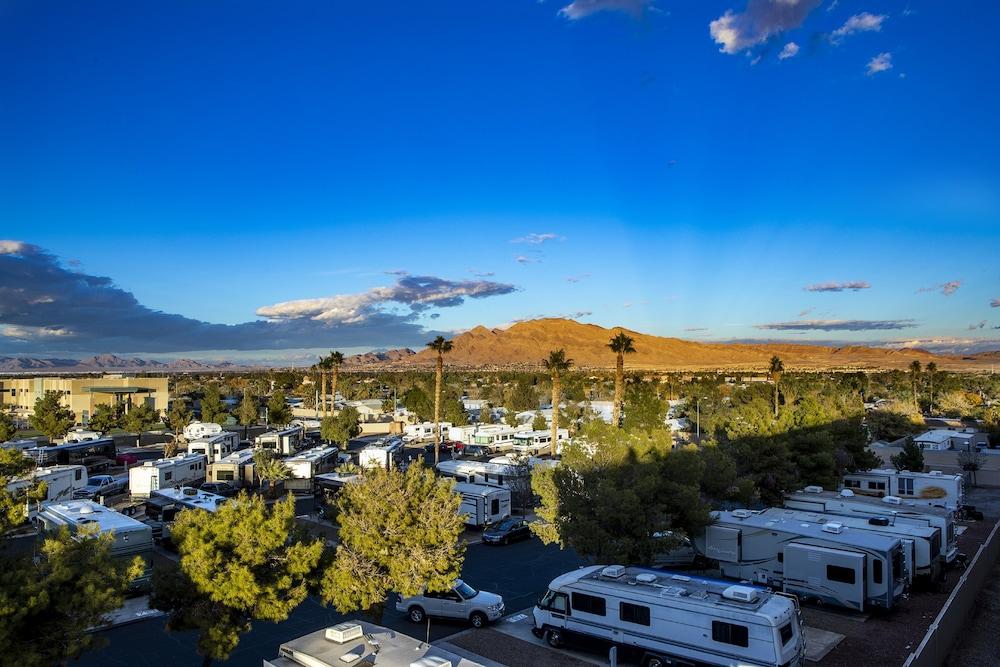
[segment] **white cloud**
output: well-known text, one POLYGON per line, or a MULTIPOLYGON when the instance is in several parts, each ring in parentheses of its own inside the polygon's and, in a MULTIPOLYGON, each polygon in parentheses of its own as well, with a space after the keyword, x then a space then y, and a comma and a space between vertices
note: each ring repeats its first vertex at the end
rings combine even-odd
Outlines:
POLYGON ((794 42, 788 42, 783 48, 779 54, 777 59, 782 60, 794 57, 799 53, 800 47, 794 42))
POLYGON ((851 16, 842 26, 831 33, 830 39, 833 43, 838 44, 846 37, 852 34, 860 32, 877 32, 881 30, 882 24, 888 17, 887 15, 877 15, 866 12, 851 16))
POLYGON ((0 239, 0 255, 10 255, 21 254, 27 250, 32 249, 31 245, 20 241, 12 240, 4 240, 0 239))
POLYGON ((593 14, 606 11, 626 13, 636 18, 640 17, 647 8, 652 9, 652 0, 575 0, 558 11, 560 15, 570 20, 578 20, 589 16, 593 14))
POLYGON ((565 238, 550 232, 545 233, 530 233, 524 236, 515 238, 510 241, 511 243, 518 244, 540 245, 548 241, 557 240, 565 240, 565 238))
POLYGON ((921 288, 917 290, 918 293, 922 293, 940 291, 942 295, 949 296, 956 292, 962 285, 962 280, 952 280, 940 284, 921 288))
POLYGON ((811 11, 820 4, 820 0, 749 0, 744 12, 738 14, 729 9, 720 17, 709 24, 710 35, 720 47, 721 53, 736 54, 763 43, 773 36, 800 26, 811 11))
POLYGON ((866 67, 866 74, 869 76, 891 69, 893 67, 892 60, 892 55, 888 52, 884 52, 872 58, 868 63, 866 67))
POLYGON ((871 285, 866 281, 849 281, 845 282, 827 282, 808 285, 803 288, 805 291, 816 292, 825 292, 858 291, 864 289, 870 289, 871 285))
POLYGON ((815 330, 826 331, 853 331, 901 329, 915 327, 916 323, 908 318, 903 320, 802 320, 791 322, 782 322, 759 324, 754 325, 754 328, 761 329, 789 331, 798 331, 802 332, 815 330))

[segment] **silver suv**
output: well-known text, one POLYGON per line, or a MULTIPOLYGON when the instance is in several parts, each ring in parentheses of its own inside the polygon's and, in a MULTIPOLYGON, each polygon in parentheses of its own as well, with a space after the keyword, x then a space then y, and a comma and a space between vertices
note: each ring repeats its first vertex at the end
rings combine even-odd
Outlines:
POLYGON ((443 592, 425 592, 420 595, 405 598, 400 595, 396 605, 397 610, 406 614, 413 623, 423 622, 428 616, 445 618, 468 619, 474 627, 479 628, 502 617, 504 613, 504 602, 500 595, 483 591, 478 591, 459 579, 450 590, 443 592))

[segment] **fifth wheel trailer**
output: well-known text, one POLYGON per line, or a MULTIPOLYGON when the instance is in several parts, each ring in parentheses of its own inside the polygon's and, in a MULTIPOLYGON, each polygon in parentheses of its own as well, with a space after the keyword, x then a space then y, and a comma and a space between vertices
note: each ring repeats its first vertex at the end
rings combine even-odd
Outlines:
POLYGON ((511 508, 511 493, 509 489, 493 485, 462 483, 455 483, 454 489, 462 498, 459 513, 465 516, 465 523, 472 526, 485 526, 502 520, 510 516, 511 508))
POLYGON ((138 498, 145 498, 150 496, 153 491, 175 487, 199 484, 205 480, 206 468, 206 457, 201 454, 181 454, 174 457, 160 459, 153 461, 147 461, 129 470, 129 489, 132 496, 138 498))
POLYGON ((187 450, 189 454, 204 454, 208 463, 213 463, 227 456, 238 449, 240 440, 238 433, 230 431, 223 432, 204 436, 189 443, 187 450))
POLYGON ((907 574, 905 570, 903 546, 898 538, 860 531, 829 523, 824 525, 800 521, 748 510, 711 512, 711 523, 693 538, 695 548, 706 558, 718 561, 723 577, 748 580, 803 597, 860 611, 873 607, 891 609, 906 591, 907 574))

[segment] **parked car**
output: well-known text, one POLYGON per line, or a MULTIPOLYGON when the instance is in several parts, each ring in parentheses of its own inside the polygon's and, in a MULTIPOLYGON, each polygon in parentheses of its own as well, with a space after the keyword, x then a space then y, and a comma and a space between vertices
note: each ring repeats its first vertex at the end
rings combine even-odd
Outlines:
POLYGON ((232 483, 223 481, 224 482, 207 482, 201 485, 200 489, 206 492, 225 497, 231 497, 236 495, 238 490, 232 483))
MULTIPOLYGON (((448 452, 457 451, 456 443, 452 441, 445 440, 440 443, 440 452, 448 452)), ((424 449, 426 453, 433 453, 434 449, 434 444, 435 443, 431 442, 425 445, 424 449)))
POLYGON ((481 457, 490 455, 491 453, 484 445, 471 445, 465 444, 461 452, 464 457, 481 457))
POLYGON ((411 622, 422 623, 428 616, 444 618, 468 619, 474 627, 479 628, 502 617, 505 609, 504 601, 499 594, 476 590, 461 580, 457 580, 455 584, 450 590, 443 592, 434 592, 426 591, 420 595, 409 597, 400 596, 396 604, 396 610, 405 613, 411 622))
POLYGON ((136 454, 130 453, 118 453, 115 460, 117 465, 122 466, 130 466, 139 462, 140 458, 136 454))
POLYGON ((123 476, 117 477, 109 475, 95 475, 89 477, 88 482, 84 487, 76 490, 73 494, 73 499, 91 499, 101 496, 110 496, 124 493, 128 487, 128 476, 123 476))
POLYGON ((527 521, 523 519, 511 517, 485 529, 483 535, 483 544, 507 544, 513 541, 531 538, 531 533, 529 525, 527 521))

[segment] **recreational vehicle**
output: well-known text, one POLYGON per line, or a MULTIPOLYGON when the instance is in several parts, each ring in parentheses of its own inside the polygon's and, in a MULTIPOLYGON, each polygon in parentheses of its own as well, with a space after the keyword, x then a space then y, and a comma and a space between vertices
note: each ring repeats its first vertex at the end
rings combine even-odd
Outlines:
MULTIPOLYGON (((423 422, 423 423, 407 425, 404 429, 403 439, 407 442, 417 442, 425 440, 431 440, 435 437, 436 427, 435 422, 423 422)), ((450 434, 450 429, 453 425, 449 422, 440 422, 442 438, 451 439, 450 434)))
POLYGON ((78 428, 77 428, 70 431, 64 438, 64 443, 76 443, 97 440, 101 439, 102 433, 100 432, 78 428))
POLYGON ((194 421, 183 428, 183 436, 185 440, 190 441, 218 434, 222 432, 222 426, 216 423, 208 422, 194 421))
POLYGON ((612 645, 634 655, 642 665, 706 665, 791 667, 803 664, 804 643, 797 602, 792 597, 756 587, 635 567, 595 565, 574 570, 554 579, 532 612, 535 635, 557 648, 577 637, 612 645))
POLYGON ((318 474, 325 473, 334 469, 338 463, 341 452, 337 447, 318 447, 305 450, 294 456, 283 460, 290 472, 290 477, 284 481, 284 488, 296 492, 313 492, 314 477, 318 474))
POLYGON ((344 473, 333 471, 335 472, 324 473, 316 475, 315 478, 318 488, 335 493, 348 484, 362 481, 363 477, 359 474, 355 473, 344 473))
POLYGON ((466 525, 481 527, 500 521, 510 516, 511 508, 511 493, 509 489, 500 486, 459 482, 454 485, 454 491, 460 495, 462 500, 459 513, 464 515, 466 525))
POLYGON ((83 465, 91 472, 104 471, 116 460, 117 452, 113 439, 107 438, 81 442, 37 447, 23 450, 25 455, 33 459, 39 466, 54 465, 83 465))
POLYGON ((857 496, 850 489, 845 489, 840 492, 824 491, 821 487, 811 486, 798 492, 786 495, 784 501, 784 507, 837 515, 871 517, 884 517, 895 523, 920 526, 929 526, 938 530, 944 558, 946 564, 952 564, 958 554, 957 532, 954 512, 948 509, 915 504, 911 501, 906 501, 894 496, 885 496, 881 499, 868 496, 857 496))
POLYGON ((45 496, 34 499, 24 498, 26 505, 26 517, 31 520, 38 513, 41 503, 60 501, 68 501, 88 484, 88 474, 86 468, 81 465, 57 465, 35 469, 24 477, 10 481, 7 485, 7 491, 16 497, 25 496, 29 490, 37 484, 45 483, 45 496))
POLYGON ((849 489, 856 494, 878 497, 893 496, 919 504, 942 507, 955 511, 961 509, 964 504, 964 478, 957 474, 944 474, 940 471, 922 472, 900 471, 889 469, 878 469, 864 472, 846 474, 843 479, 843 488, 849 489))
POLYGON ((212 463, 223 458, 239 448, 239 434, 231 431, 224 431, 219 433, 202 437, 189 443, 187 450, 189 454, 201 454, 205 456, 208 463, 212 463))
POLYGON ((206 480, 212 482, 229 482, 238 487, 254 487, 257 481, 254 474, 253 449, 242 449, 234 452, 207 465, 206 472, 206 480))
POLYGON ((54 532, 66 526, 72 535, 81 535, 85 530, 92 531, 96 528, 95 535, 112 533, 111 557, 129 561, 138 555, 144 562, 146 567, 143 575, 131 583, 132 588, 143 588, 150 580, 154 545, 151 527, 123 514, 89 500, 69 500, 55 503, 46 503, 38 514, 37 520, 43 532, 54 532))
POLYGON ((510 488, 519 480, 521 469, 505 464, 464 460, 450 460, 438 463, 436 467, 438 473, 443 476, 452 478, 461 483, 474 483, 500 485, 510 488))
POLYGON ((40 446, 39 441, 32 439, 22 439, 20 440, 13 440, 0 443, 0 448, 21 451, 37 448, 40 446))
POLYGON ((175 486, 197 484, 205 481, 206 457, 202 454, 181 454, 174 457, 148 461, 129 470, 129 489, 133 497, 142 498, 149 497, 153 491, 171 488, 175 486))
POLYGON ((898 538, 861 531, 832 522, 819 524, 748 510, 711 512, 711 523, 693 537, 694 546, 704 557, 718 562, 723 576, 741 580, 748 580, 803 597, 860 611, 873 607, 892 608, 907 589, 902 542, 898 538))
POLYGON ((144 504, 147 525, 151 526, 153 538, 158 542, 163 541, 169 542, 171 537, 171 526, 176 518, 177 513, 189 509, 199 509, 215 513, 220 505, 227 501, 225 497, 189 487, 175 487, 153 490, 144 504))
MULTIPOLYGON (((515 433, 514 438, 513 451, 518 454, 533 455, 548 453, 551 451, 551 430, 539 430, 515 433)), ((557 430, 557 449, 561 450, 563 444, 568 441, 569 435, 568 429, 561 428, 557 430)))
POLYGON ((469 445, 474 444, 474 435, 479 427, 478 425, 469 425, 465 426, 451 426, 448 431, 448 439, 454 441, 461 442, 464 444, 469 445))
POLYGON ((485 447, 490 453, 496 453, 513 450, 515 433, 519 433, 515 428, 503 425, 485 425, 478 428, 475 432, 472 438, 473 442, 468 444, 479 445, 485 447))
POLYGON ((176 487, 154 490, 151 495, 169 500, 176 504, 179 509, 201 509, 211 512, 217 511, 218 507, 227 501, 225 497, 187 486, 178 486, 176 487))
POLYGON ((273 451, 279 456, 290 456, 302 449, 304 443, 303 430, 300 426, 278 430, 268 431, 256 437, 254 443, 254 447, 268 449, 273 451))
POLYGON ((378 441, 374 444, 359 451, 359 460, 358 464, 362 469, 381 468, 388 469, 397 467, 403 462, 404 450, 404 445, 401 438, 386 438, 378 441))

